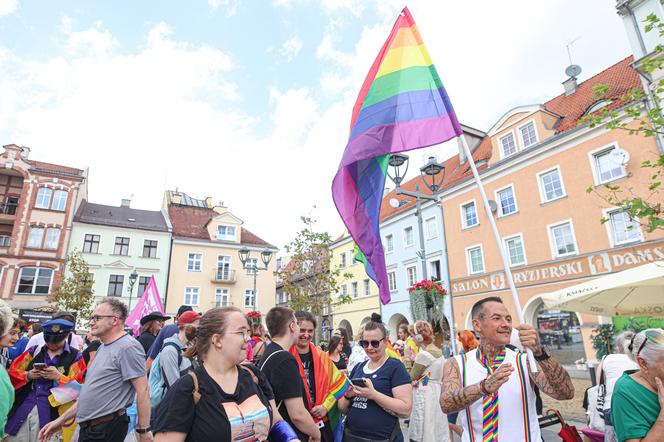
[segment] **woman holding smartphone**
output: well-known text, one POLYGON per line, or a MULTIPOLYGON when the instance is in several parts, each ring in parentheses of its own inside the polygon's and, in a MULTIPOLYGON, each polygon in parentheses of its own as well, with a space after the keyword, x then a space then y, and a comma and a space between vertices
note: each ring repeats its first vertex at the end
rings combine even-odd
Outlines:
POLYGON ((359 344, 364 348, 369 359, 353 368, 351 375, 352 389, 338 401, 339 410, 347 414, 344 433, 344 442, 355 442, 365 439, 376 441, 403 442, 403 437, 399 423, 399 418, 409 418, 412 406, 412 389, 410 377, 404 366, 399 360, 389 357, 386 352, 387 342, 387 333, 379 315, 374 314, 371 321, 365 325, 363 334, 359 344))

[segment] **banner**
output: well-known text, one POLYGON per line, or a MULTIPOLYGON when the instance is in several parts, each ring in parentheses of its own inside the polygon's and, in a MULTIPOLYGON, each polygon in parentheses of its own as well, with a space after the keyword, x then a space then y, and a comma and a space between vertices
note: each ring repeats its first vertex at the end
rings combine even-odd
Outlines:
POLYGON ((138 336, 140 329, 140 319, 152 312, 158 311, 164 314, 164 310, 155 281, 154 276, 151 276, 150 280, 141 298, 126 320, 125 325, 133 329, 134 333, 134 336, 138 336))
POLYGON ((650 328, 664 328, 664 319, 645 316, 646 317, 613 316, 612 321, 614 329, 614 334, 618 334, 624 331, 629 331, 627 330, 638 332, 650 328))

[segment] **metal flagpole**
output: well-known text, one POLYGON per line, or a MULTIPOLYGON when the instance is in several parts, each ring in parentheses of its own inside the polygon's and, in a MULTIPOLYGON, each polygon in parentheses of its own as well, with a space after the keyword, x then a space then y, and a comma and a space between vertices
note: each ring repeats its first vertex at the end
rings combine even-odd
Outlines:
MULTIPOLYGON (((518 318, 520 323, 525 323, 523 312, 514 283, 512 274, 498 229, 492 214, 487 197, 473 158, 464 135, 463 134, 457 138, 459 139, 470 166, 481 196, 487 216, 491 226, 502 261, 507 281, 513 300, 518 318)), ((527 348, 527 353, 530 363, 532 372, 537 372, 537 368, 532 351, 527 348)))

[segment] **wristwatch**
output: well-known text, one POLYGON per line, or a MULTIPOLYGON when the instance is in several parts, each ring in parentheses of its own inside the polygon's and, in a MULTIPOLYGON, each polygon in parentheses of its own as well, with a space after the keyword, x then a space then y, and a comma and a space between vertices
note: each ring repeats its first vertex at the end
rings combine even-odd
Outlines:
POLYGON ((548 360, 551 356, 547 346, 543 345, 540 346, 541 353, 539 356, 535 355, 534 356, 535 360, 539 362, 542 362, 548 360))
POLYGON ((144 428, 135 428, 136 433, 140 434, 144 434, 150 432, 152 427, 148 426, 144 428))

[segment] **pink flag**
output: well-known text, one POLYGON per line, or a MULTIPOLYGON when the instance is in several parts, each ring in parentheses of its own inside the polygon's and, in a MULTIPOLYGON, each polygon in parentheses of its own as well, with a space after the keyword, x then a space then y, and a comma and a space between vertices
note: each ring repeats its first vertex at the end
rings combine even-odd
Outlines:
POLYGON ((126 326, 131 327, 134 331, 134 336, 138 336, 140 329, 140 319, 152 312, 158 311, 164 314, 164 309, 159 295, 154 276, 151 276, 150 280, 142 296, 134 308, 125 321, 126 326))

